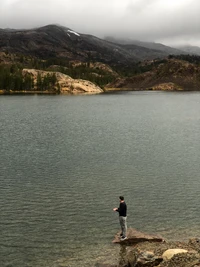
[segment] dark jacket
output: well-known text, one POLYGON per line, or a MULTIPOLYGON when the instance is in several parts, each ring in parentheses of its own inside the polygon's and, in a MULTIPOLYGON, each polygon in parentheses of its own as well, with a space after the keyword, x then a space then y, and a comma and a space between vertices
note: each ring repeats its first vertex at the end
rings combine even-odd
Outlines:
POLYGON ((127 215, 127 206, 125 202, 121 202, 119 208, 118 207, 117 212, 119 212, 119 216, 121 216, 126 217, 127 215))

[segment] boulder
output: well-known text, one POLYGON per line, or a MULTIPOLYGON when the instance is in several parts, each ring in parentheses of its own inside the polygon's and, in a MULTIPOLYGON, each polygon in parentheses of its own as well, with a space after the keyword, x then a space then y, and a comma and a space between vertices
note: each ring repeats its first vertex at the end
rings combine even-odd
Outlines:
POLYGON ((165 251, 162 256, 165 261, 170 260, 175 254, 186 253, 188 252, 188 250, 182 249, 169 249, 165 251))
POLYGON ((156 256, 154 253, 148 251, 144 251, 140 253, 137 256, 136 260, 131 260, 134 258, 131 258, 128 254, 128 266, 133 267, 151 267, 159 265, 163 260, 163 258, 161 257, 156 256))

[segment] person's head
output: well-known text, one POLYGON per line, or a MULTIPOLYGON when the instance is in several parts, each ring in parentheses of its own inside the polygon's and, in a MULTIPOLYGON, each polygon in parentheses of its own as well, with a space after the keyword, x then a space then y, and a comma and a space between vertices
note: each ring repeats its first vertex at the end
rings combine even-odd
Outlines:
POLYGON ((120 202, 124 201, 124 197, 123 196, 119 196, 120 202))

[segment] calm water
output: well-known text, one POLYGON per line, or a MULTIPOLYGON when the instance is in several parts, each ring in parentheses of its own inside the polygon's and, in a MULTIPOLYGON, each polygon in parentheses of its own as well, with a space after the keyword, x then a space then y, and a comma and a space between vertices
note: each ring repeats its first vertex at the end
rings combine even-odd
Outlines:
POLYGON ((158 233, 169 239, 185 239, 200 235, 200 213, 199 209, 200 181, 200 93, 129 92, 121 94, 82 96, 43 96, 39 95, 25 96, 0 96, 0 125, 1 133, 0 146, 1 150, 0 171, 0 267, 66 267, 93 266, 95 262, 111 258, 118 254, 117 247, 111 244, 114 235, 119 228, 117 214, 112 211, 113 207, 118 206, 118 195, 124 195, 128 206, 128 225, 142 231, 158 233))

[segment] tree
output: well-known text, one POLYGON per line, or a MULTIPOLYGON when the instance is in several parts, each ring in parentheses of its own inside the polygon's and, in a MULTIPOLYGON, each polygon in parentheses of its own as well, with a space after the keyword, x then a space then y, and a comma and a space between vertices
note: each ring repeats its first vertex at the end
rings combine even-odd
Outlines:
POLYGON ((37 80, 36 84, 37 90, 43 90, 43 84, 41 75, 38 71, 37 76, 37 80))

